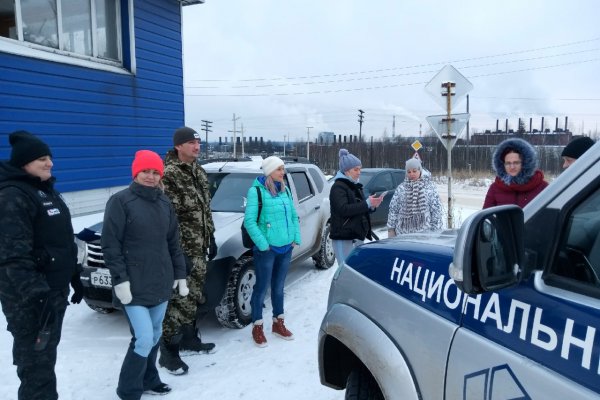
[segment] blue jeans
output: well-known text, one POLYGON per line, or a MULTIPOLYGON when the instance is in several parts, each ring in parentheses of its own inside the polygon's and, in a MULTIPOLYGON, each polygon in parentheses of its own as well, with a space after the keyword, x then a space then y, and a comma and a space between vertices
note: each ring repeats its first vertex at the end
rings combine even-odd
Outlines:
POLYGON ((251 301, 252 317, 252 321, 255 322, 262 319, 262 310, 267 288, 270 282, 271 288, 271 300, 273 312, 273 316, 276 317, 284 313, 284 286, 286 277, 290 264, 292 252, 292 248, 284 254, 279 254, 270 250, 264 251, 260 251, 255 247, 253 251, 253 255, 256 275, 256 281, 253 290, 251 301))
POLYGON ((167 307, 168 302, 166 301, 155 306, 124 305, 124 310, 127 316, 135 341, 134 352, 143 357, 147 357, 152 349, 158 342, 162 334, 162 324, 167 307))
POLYGON ((357 240, 339 240, 335 239, 337 240, 332 240, 332 245, 336 259, 338 264, 338 268, 342 267, 346 259, 354 249, 358 245, 363 243, 363 241, 357 240))

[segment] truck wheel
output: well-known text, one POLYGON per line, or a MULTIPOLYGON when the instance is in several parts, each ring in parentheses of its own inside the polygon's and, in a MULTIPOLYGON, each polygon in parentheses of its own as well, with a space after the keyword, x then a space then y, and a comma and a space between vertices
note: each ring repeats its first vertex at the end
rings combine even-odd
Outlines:
POLYGON ((323 234, 321 240, 321 244, 319 252, 313 256, 313 260, 317 269, 327 269, 331 267, 335 262, 335 254, 334 254, 332 241, 330 237, 330 224, 328 223, 323 230, 323 234))
POLYGON ((350 374, 347 381, 345 397, 346 400, 384 400, 383 395, 376 381, 370 372, 364 367, 360 367, 353 370, 350 374))
POLYGON ((223 297, 220 303, 215 309, 216 316, 218 320, 224 327, 240 329, 251 323, 251 307, 250 303, 256 278, 252 257, 244 257, 239 259, 233 267, 231 271, 223 297))

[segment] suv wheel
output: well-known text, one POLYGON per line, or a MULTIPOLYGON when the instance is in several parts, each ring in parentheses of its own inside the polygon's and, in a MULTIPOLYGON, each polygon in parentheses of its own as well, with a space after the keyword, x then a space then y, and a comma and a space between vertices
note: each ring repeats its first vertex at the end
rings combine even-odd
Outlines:
POLYGON ((349 374, 346 387, 345 400, 384 400, 383 395, 376 381, 368 369, 363 366, 356 368, 349 374))
POLYGON ((251 307, 250 303, 256 278, 252 257, 244 257, 239 259, 233 267, 227 283, 224 295, 220 303, 215 309, 216 315, 218 320, 224 327, 241 329, 251 323, 251 307))
POLYGON ((335 262, 335 254, 334 254, 332 241, 330 237, 330 225, 331 224, 327 223, 323 231, 321 239, 320 249, 318 253, 313 256, 313 260, 317 269, 327 269, 331 267, 335 262))

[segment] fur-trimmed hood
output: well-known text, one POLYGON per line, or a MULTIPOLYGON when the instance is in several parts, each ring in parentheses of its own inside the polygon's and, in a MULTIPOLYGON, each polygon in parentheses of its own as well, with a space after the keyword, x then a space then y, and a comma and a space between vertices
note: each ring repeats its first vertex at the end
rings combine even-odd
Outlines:
POLYGON ((530 181, 538 167, 538 162, 537 153, 533 146, 524 140, 517 138, 513 138, 505 140, 499 144, 494 152, 492 159, 492 167, 500 179, 507 185, 513 184, 523 185, 530 181), (506 172, 502 155, 509 149, 513 149, 521 155, 522 159, 522 168, 520 172, 517 176, 513 177, 506 172))

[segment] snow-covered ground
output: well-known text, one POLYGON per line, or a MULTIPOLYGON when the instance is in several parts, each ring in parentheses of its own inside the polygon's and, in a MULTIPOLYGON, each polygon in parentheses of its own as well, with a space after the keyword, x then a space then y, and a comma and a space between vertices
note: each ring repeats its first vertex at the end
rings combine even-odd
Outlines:
MULTIPOLYGON (((288 342, 270 335, 270 326, 266 325, 267 348, 258 348, 252 343, 250 326, 240 330, 222 328, 212 316, 205 318, 202 325, 203 339, 218 344, 216 354, 184 357, 191 369, 186 376, 173 376, 161 370, 161 378, 174 389, 166 398, 171 400, 210 399, 230 400, 235 399, 261 400, 298 399, 338 400, 344 398, 344 393, 320 385, 317 362, 317 342, 319 326, 326 309, 329 286, 336 266, 324 271, 315 271, 311 260, 292 266, 286 285, 286 323, 296 339, 288 342)), ((108 315, 99 314, 81 304, 68 307, 56 367, 59 395, 61 400, 98 400, 117 399, 115 392, 120 367, 130 339, 127 323, 119 311, 108 315)), ((4 314, 0 315, 0 400, 16 400, 19 383, 11 356, 12 336, 7 332, 4 314)), ((487 187, 475 187, 461 182, 453 185, 455 225, 462 223, 470 214, 481 208, 487 187)), ((447 206, 447 185, 439 184, 438 188, 443 204, 447 206)), ((269 301, 264 312, 265 318, 272 314, 269 301)), ((383 228, 378 233, 381 238, 387 237, 383 228)))

